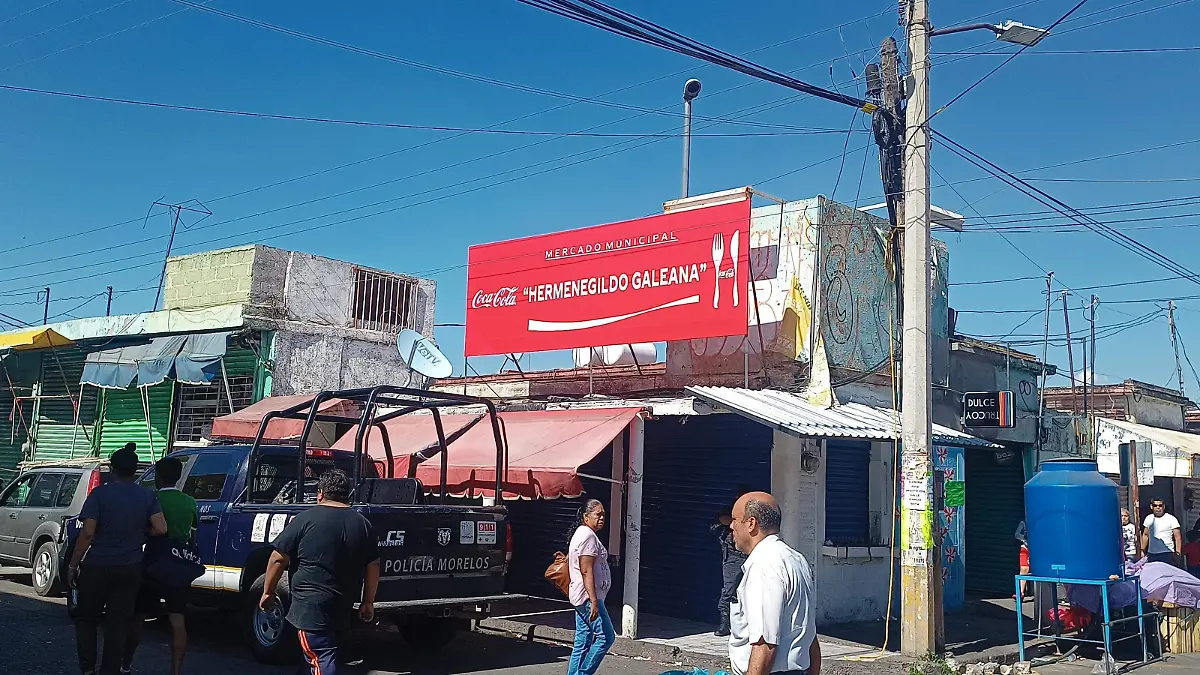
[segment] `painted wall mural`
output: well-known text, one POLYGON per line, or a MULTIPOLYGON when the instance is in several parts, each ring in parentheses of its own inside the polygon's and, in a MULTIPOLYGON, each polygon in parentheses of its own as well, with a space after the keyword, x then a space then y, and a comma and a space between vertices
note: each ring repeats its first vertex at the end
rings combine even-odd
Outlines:
MULTIPOLYGON (((890 340, 894 340, 898 358, 901 322, 887 252, 888 221, 848 206, 820 197, 753 209, 750 235, 749 266, 752 282, 748 296, 748 335, 668 343, 668 371, 678 374, 757 372, 762 367, 764 350, 768 364, 781 359, 807 363, 814 359, 809 388, 813 404, 832 404, 828 370, 832 367, 868 371, 888 363, 890 340)), ((934 239, 932 293, 933 382, 947 385, 949 365, 948 255, 945 244, 934 239)))
POLYGON ((820 197, 821 324, 827 358, 831 366, 866 371, 886 363, 889 357, 889 324, 898 349, 900 334, 892 273, 887 264, 885 233, 886 221, 850 207, 820 197))
MULTIPOLYGON (((946 611, 955 611, 962 608, 965 601, 965 505, 944 505, 937 515, 937 526, 941 544, 943 592, 943 606, 946 611)), ((962 448, 941 446, 935 446, 935 471, 942 473, 943 485, 956 481, 965 481, 964 452, 962 448)))

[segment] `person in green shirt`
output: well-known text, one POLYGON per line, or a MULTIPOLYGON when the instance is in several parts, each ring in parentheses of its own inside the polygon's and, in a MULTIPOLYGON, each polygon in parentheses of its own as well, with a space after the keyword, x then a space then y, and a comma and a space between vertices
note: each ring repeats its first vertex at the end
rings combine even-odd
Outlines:
MULTIPOLYGON (((160 602, 166 605, 167 616, 172 632, 172 675, 180 675, 187 644, 187 637, 185 616, 189 587, 175 588, 166 587, 145 576, 137 599, 137 616, 129 632, 122 668, 123 673, 130 672, 133 657, 140 641, 142 625, 147 617, 157 616, 161 608, 160 602)), ((157 494, 167 526, 167 538, 178 543, 195 544, 196 529, 198 524, 198 509, 196 501, 177 487, 182 474, 183 464, 179 458, 167 457, 158 461, 154 466, 157 494)))

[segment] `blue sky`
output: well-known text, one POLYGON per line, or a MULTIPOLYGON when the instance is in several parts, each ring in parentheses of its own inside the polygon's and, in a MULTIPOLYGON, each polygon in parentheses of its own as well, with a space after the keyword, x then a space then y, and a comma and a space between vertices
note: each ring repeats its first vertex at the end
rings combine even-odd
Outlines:
MULTIPOLYGON (((181 230, 174 250, 183 253, 255 241, 438 279, 438 322, 462 322, 468 245, 646 215, 679 192, 679 139, 562 138, 474 135, 244 118, 0 91, 0 312, 40 322, 35 289, 50 285, 58 319, 103 313, 104 286, 136 291, 117 294, 113 312, 148 311, 170 223, 164 215, 141 222, 153 200, 201 200, 215 213, 201 228, 181 230), (63 237, 126 221, 85 236, 63 237)), ((505 128, 571 132, 608 123, 608 133, 661 133, 677 128, 678 118, 570 101, 439 73, 316 43, 159 0, 11 0, 0 11, 0 84, 105 96, 281 114, 480 128, 529 115, 505 128)), ((213 7, 401 58, 493 79, 631 106, 677 112, 683 80, 696 76, 705 83, 695 114, 827 129, 846 129, 851 110, 803 96, 772 107, 790 91, 539 12, 511 0, 451 0, 427 3, 212 0, 213 7)), ((1200 52, 1036 54, 1043 51, 1193 47, 1200 5, 1174 0, 1092 0, 1039 47, 1015 59, 936 119, 936 128, 1008 170, 1015 171, 1193 140, 1197 90, 1188 84, 1200 52)), ((835 3, 622 0, 617 5, 736 54, 757 50, 749 58, 822 86, 862 93, 862 68, 884 37, 896 31, 895 3, 881 0, 835 3)), ((771 179, 841 153, 845 134, 695 139, 691 188, 695 193, 749 184, 791 199, 829 193, 846 203, 879 201, 878 163, 867 133, 854 133, 839 181, 839 160, 771 179)), ((991 233, 981 226, 961 235, 941 233, 950 246, 952 283, 1032 277, 1051 269, 1067 288, 1167 277, 1171 274, 1090 233, 991 233)), ((1027 178, 1070 179, 1037 184, 1077 208, 1187 197, 1197 192, 1193 156, 1199 143, 1021 174, 1027 178)), ((1133 377, 1159 384, 1175 381, 1166 318, 1157 317, 1099 341, 1097 370, 1102 381, 1133 377)), ((977 33, 937 38, 932 81, 934 105, 943 104, 1000 63, 1003 57, 970 53, 991 47, 990 35, 977 33)), ((1118 224, 1138 240, 1199 271, 1196 205, 1102 216, 1113 219, 1171 216, 1118 224)), ((940 27, 974 19, 1048 25, 1075 4, 1074 0, 935 2, 932 21, 940 27)), ((1103 289, 1096 323, 1111 332, 1157 308, 1149 299, 1200 296, 1196 283, 1174 281, 1103 289)), ((1042 211, 1044 207, 990 179, 935 190, 933 202, 971 217, 1042 211)), ((960 310, 1033 310, 1044 305, 1043 280, 951 287, 951 305, 960 310)), ((963 313, 960 332, 1004 336, 1032 315, 1018 313, 963 313)), ((1200 299, 1179 301, 1178 329, 1200 359, 1200 299)), ((979 178, 981 172, 936 146, 933 165, 950 183, 979 178)), ((435 336, 457 363, 462 354, 462 329, 441 327, 435 336)), ((769 130, 697 120, 698 133, 769 130)), ((1091 290, 1070 296, 1072 329, 1086 326, 1079 308, 1091 290)), ((1040 315, 1015 332, 1011 340, 1042 332, 1040 315)), ((560 355, 534 356, 533 367, 564 365, 560 355)), ((1066 370, 1066 351, 1052 347, 1050 360, 1066 370)), ((1052 314, 1051 333, 1062 333, 1062 308, 1052 314)), ((1190 391, 1200 390, 1185 363, 1190 391)))

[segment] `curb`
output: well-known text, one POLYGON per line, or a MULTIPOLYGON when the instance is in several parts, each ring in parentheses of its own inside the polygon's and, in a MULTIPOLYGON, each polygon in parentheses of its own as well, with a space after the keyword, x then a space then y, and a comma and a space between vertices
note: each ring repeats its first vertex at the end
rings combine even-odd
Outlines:
MULTIPOLYGON (((685 661, 692 665, 713 666, 720 668, 728 668, 726 660, 714 655, 687 651, 678 647, 632 639, 617 636, 609 653, 617 656, 666 663, 685 661)), ((486 619, 476 622, 477 630, 482 632, 503 633, 516 636, 529 641, 545 641, 571 646, 574 642, 574 631, 566 629, 522 622, 503 619, 486 619)))

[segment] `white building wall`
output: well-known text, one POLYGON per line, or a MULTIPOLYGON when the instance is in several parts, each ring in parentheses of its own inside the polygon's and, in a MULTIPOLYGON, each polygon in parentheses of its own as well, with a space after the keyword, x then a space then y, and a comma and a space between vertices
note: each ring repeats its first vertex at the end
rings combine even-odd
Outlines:
POLYGON ((885 546, 891 535, 891 511, 884 506, 891 503, 890 464, 882 462, 889 444, 874 443, 871 470, 871 492, 872 532, 883 545, 874 547, 824 547, 825 495, 824 486, 825 454, 820 440, 794 437, 776 430, 772 455, 772 491, 782 510, 781 536, 788 544, 804 555, 812 567, 816 589, 815 599, 817 622, 824 623, 877 620, 883 617, 887 608, 890 550, 885 546), (816 455, 822 462, 814 474, 804 473, 801 463, 804 452, 816 455))
POLYGON ((1145 396, 1127 395, 1128 403, 1128 415, 1129 421, 1154 427, 1181 431, 1185 429, 1184 412, 1184 407, 1178 403, 1145 396))

